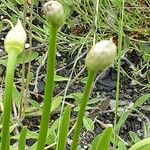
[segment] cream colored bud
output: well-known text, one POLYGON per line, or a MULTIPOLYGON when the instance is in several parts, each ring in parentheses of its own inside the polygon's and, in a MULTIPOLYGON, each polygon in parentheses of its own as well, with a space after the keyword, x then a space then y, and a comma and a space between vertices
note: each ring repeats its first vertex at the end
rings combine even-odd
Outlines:
POLYGON ((85 64, 88 70, 91 71, 96 71, 101 70, 101 71, 112 64, 115 58, 116 54, 116 49, 117 49, 115 44, 113 43, 112 39, 108 40, 103 40, 95 44, 88 53, 86 57, 85 64))
POLYGON ((43 7, 44 12, 46 16, 47 22, 51 24, 59 27, 63 24, 64 20, 64 12, 62 4, 56 1, 51 0, 47 2, 46 2, 44 6, 43 7))
POLYGON ((5 42, 4 40, 5 45, 5 49, 8 53, 8 54, 12 52, 13 51, 14 51, 18 54, 19 54, 23 51, 25 43, 27 36, 25 31, 22 25, 20 20, 19 19, 15 27, 12 28, 8 33, 5 38, 5 42))

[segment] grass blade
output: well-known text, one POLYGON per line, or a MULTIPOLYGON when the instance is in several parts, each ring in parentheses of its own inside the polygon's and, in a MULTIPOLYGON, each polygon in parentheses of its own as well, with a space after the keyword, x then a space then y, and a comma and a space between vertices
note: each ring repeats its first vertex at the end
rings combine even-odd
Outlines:
POLYGON ((150 138, 148 138, 143 140, 142 140, 135 144, 130 148, 128 149, 131 150, 149 150, 150 148, 150 138))
POLYGON ((57 150, 65 150, 66 148, 66 141, 69 125, 70 115, 71 111, 71 107, 69 106, 67 106, 64 111, 64 113, 62 117, 60 128, 59 134, 59 138, 57 148, 57 150))
POLYGON ((117 124, 115 129, 117 130, 115 131, 119 131, 120 127, 123 125, 130 114, 132 110, 132 109, 136 109, 138 107, 142 106, 142 104, 150 98, 150 94, 146 94, 142 96, 137 99, 134 104, 130 109, 125 111, 121 116, 117 124))
POLYGON ((100 136, 100 137, 97 144, 96 149, 97 150, 108 150, 109 148, 110 141, 112 133, 112 127, 107 127, 109 128, 106 128, 102 134, 102 136, 100 136))
POLYGON ((137 99, 133 106, 134 109, 141 106, 149 97, 150 99, 150 94, 146 94, 137 99))
POLYGON ((19 140, 18 150, 25 150, 26 142, 27 131, 27 127, 24 127, 21 132, 19 140))

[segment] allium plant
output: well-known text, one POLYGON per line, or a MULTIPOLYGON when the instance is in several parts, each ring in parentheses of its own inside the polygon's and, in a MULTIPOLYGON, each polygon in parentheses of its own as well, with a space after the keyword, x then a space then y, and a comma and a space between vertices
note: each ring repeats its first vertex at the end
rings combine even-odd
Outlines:
POLYGON ((18 20, 17 25, 10 30, 6 36, 5 41, 5 49, 8 54, 7 68, 6 72, 5 85, 4 102, 4 107, 2 125, 2 130, 1 145, 1 149, 4 150, 9 150, 10 137, 9 128, 10 117, 12 98, 12 91, 13 85, 14 75, 16 60, 17 56, 23 51, 25 42, 26 40, 26 33, 20 21, 21 20, 18 20))
MULTIPOLYGON (((57 1, 52 0, 45 3, 44 7, 43 7, 50 35, 49 36, 47 67, 46 83, 45 87, 44 100, 43 110, 41 120, 39 135, 37 143, 36 150, 44 150, 45 145, 46 141, 49 122, 51 109, 52 97, 53 99, 54 81, 55 68, 56 56, 57 34, 60 27, 64 21, 64 13, 63 6, 57 1)), ((83 118, 86 106, 90 96, 92 89, 92 85, 97 72, 101 71, 112 64, 115 58, 116 54, 116 46, 111 39, 109 40, 103 40, 94 45, 88 53, 85 60, 85 64, 87 68, 88 72, 88 76, 87 81, 85 86, 81 103, 73 136, 73 141, 70 150, 76 150, 80 132, 81 130, 83 118)), ((14 75, 15 64, 17 56, 21 53, 24 48, 24 46, 26 39, 26 33, 22 26, 20 21, 18 21, 17 25, 10 31, 6 37, 5 42, 5 48, 8 53, 8 60, 7 67, 5 84, 4 105, 3 121, 2 130, 2 135, 1 150, 9 150, 10 141, 9 136, 9 126, 11 106, 12 96, 12 91, 14 75)), ((61 119, 61 122, 58 140, 56 144, 56 150, 65 150, 66 146, 66 140, 69 126, 71 109, 70 106, 67 106, 64 111, 64 113, 61 119)), ((109 126, 103 133, 96 146, 96 150, 100 150, 108 149, 111 136, 112 132, 112 126, 109 126), (101 149, 101 145, 104 145, 103 149, 101 149)), ((20 137, 18 150, 25 149, 25 143, 26 139, 25 138, 27 134, 27 129, 25 126, 22 131, 20 137)))
POLYGON ((97 71, 101 71, 112 64, 115 58, 116 54, 116 46, 111 39, 109 40, 103 40, 95 44, 88 53, 86 57, 85 64, 87 68, 88 72, 88 75, 86 84, 84 89, 83 96, 81 101, 80 108, 78 114, 76 125, 73 136, 73 141, 71 146, 71 150, 76 150, 77 146, 77 144, 80 132, 82 125, 83 118, 86 106, 89 99, 90 94, 92 89, 92 84, 96 75, 97 71))
POLYGON ((47 136, 48 126, 49 121, 50 117, 51 103, 52 103, 54 84, 54 78, 56 55, 56 44, 57 34, 59 27, 63 24, 64 20, 64 13, 63 6, 58 2, 53 0, 46 3, 45 4, 43 8, 45 13, 46 18, 48 25, 50 37, 49 35, 49 46, 48 51, 47 70, 46 81, 44 97, 44 102, 42 116, 41 120, 40 129, 37 146, 37 150, 43 150, 44 148, 47 136))

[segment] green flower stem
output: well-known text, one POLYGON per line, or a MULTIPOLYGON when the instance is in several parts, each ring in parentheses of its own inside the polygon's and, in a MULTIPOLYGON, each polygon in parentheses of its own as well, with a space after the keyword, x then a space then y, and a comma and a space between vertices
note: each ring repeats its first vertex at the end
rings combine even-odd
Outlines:
POLYGON ((52 25, 51 24, 50 29, 49 45, 48 54, 47 70, 46 83, 44 97, 44 102, 42 116, 41 120, 40 129, 38 140, 37 146, 36 150, 43 150, 44 148, 47 136, 48 126, 49 121, 50 117, 50 113, 52 100, 53 96, 54 82, 54 73, 55 69, 56 45, 56 40, 57 36, 58 28, 52 25))
POLYGON ((77 121, 73 136, 73 140, 70 150, 76 150, 77 146, 77 144, 80 132, 82 125, 83 118, 85 110, 87 103, 87 102, 89 99, 89 97, 91 93, 92 88, 92 84, 96 75, 96 72, 93 72, 89 71, 88 74, 88 76, 86 84, 84 90, 83 96, 81 101, 80 108, 78 114, 77 121))
POLYGON ((2 131, 1 148, 3 150, 9 150, 10 140, 9 130, 10 114, 11 110, 12 96, 13 81, 14 77, 15 65, 17 56, 16 52, 12 51, 13 52, 9 53, 8 58, 6 74, 5 82, 5 86, 4 103, 3 119, 2 126, 2 131))

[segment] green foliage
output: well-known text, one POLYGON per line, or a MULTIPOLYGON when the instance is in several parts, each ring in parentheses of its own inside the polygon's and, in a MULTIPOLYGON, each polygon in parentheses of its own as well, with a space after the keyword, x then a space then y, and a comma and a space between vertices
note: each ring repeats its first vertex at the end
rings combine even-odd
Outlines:
POLYGON ((112 133, 113 128, 112 127, 108 127, 108 129, 107 127, 99 138, 98 141, 96 148, 96 150, 108 150, 109 148, 110 140, 112 133))
MULTIPOLYGON (((18 56, 16 62, 17 64, 21 64, 30 62, 34 60, 38 57, 38 52, 34 51, 33 51, 30 53, 29 51, 25 51, 24 54, 22 53, 18 56), (24 57, 25 54, 26 57, 24 57)), ((5 65, 6 67, 7 62, 7 58, 3 59, 4 58, 0 59, 0 64, 5 65)))
POLYGON ((129 134, 133 143, 136 143, 140 141, 140 139, 137 135, 137 134, 132 131, 130 131, 129 134))
POLYGON ((94 125, 93 121, 89 118, 87 118, 86 115, 83 119, 83 124, 87 131, 88 131, 92 132, 94 129, 94 125))
POLYGON ((15 1, 19 4, 23 4, 27 3, 27 0, 17 0, 15 1))
POLYGON ((57 0, 62 3, 64 8, 66 18, 70 15, 73 5, 73 0, 57 0))
POLYGON ((118 144, 118 149, 116 150, 127 150, 125 143, 121 141, 119 141, 118 144))
POLYGON ((70 119, 71 107, 69 106, 67 106, 64 111, 64 114, 63 114, 60 127, 58 139, 57 150, 65 150, 66 148, 67 132, 68 134, 69 126, 70 119))
POLYGON ((22 132, 21 130, 19 141, 18 150, 25 150, 26 144, 27 128, 28 127, 23 127, 22 132))
POLYGON ((146 150, 150 149, 150 138, 146 138, 148 139, 141 140, 135 144, 130 148, 128 149, 131 150, 146 150))
POLYGON ((112 132, 113 128, 111 127, 109 127, 105 129, 102 134, 98 135, 92 142, 91 146, 90 146, 89 150, 108 150, 109 148, 110 141, 112 134, 112 132))
POLYGON ((17 61, 18 64, 22 64, 25 63, 30 62, 36 59, 38 56, 39 55, 38 52, 34 51, 31 51, 31 54, 29 51, 25 51, 24 54, 22 53, 18 56, 17 61), (24 58, 24 56, 25 56, 25 57, 24 58))
POLYGON ((124 111, 126 112, 122 113, 122 115, 120 117, 116 127, 116 130, 119 130, 122 125, 123 125, 130 114, 132 110, 137 108, 138 107, 142 106, 142 104, 150 98, 150 94, 146 94, 137 99, 133 105, 134 106, 132 106, 126 110, 124 111))

